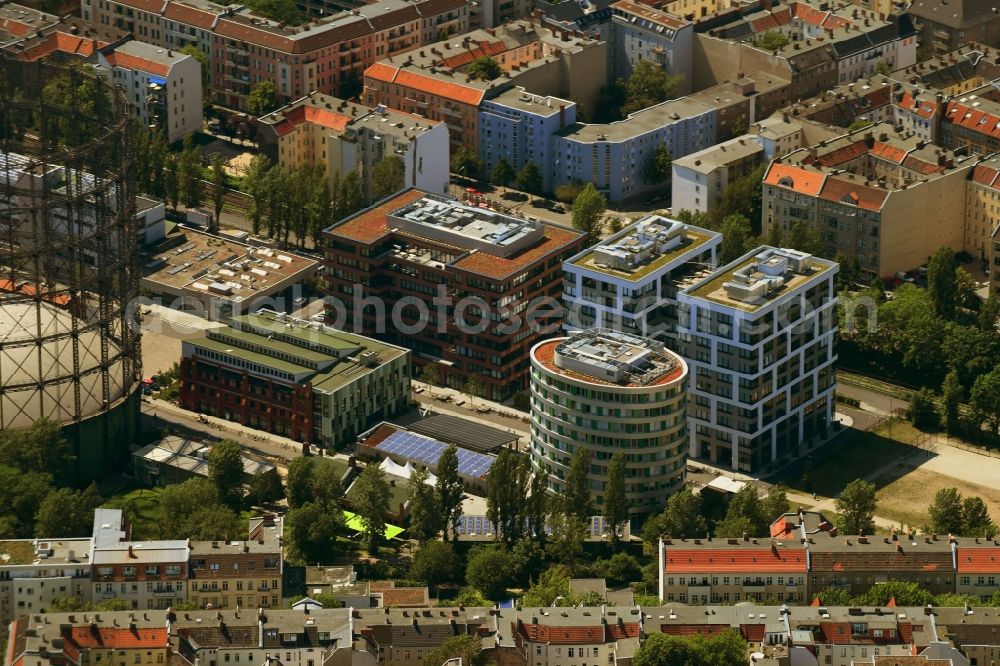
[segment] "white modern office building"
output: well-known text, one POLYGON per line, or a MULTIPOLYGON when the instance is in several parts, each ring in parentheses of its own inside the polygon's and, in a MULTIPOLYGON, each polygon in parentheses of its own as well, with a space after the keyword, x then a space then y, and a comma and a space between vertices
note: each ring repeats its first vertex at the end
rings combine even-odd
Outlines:
POLYGON ((594 327, 618 330, 630 334, 665 341, 674 330, 677 319, 676 306, 677 282, 694 275, 707 274, 714 269, 721 235, 716 232, 692 226, 658 215, 652 215, 629 226, 601 243, 574 256, 563 264, 564 274, 563 303, 566 309, 565 328, 570 332, 594 327))
POLYGON ((690 458, 700 458, 744 472, 755 472, 775 461, 797 457, 827 436, 834 415, 836 306, 837 294, 834 283, 839 264, 793 250, 762 246, 704 277, 692 281, 679 292, 678 349, 690 367, 689 424, 690 458))
POLYGON ((686 404, 687 365, 681 357, 666 349, 662 343, 609 330, 593 329, 564 338, 549 339, 535 345, 531 351, 531 458, 535 472, 547 475, 550 493, 562 493, 576 448, 583 446, 592 452, 591 471, 588 480, 597 511, 604 505, 610 459, 619 450, 626 455, 625 487, 631 515, 637 518, 662 510, 669 496, 684 486, 687 445, 686 404))

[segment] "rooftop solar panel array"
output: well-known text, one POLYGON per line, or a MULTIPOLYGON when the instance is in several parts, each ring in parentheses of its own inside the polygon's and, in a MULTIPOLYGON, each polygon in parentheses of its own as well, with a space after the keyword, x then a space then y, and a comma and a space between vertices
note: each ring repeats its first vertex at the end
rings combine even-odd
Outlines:
MULTIPOLYGON (((377 445, 377 449, 382 452, 396 455, 431 466, 435 466, 447 447, 440 441, 411 432, 399 431, 393 433, 377 445)), ((474 478, 481 478, 487 475, 495 457, 458 448, 457 453, 459 474, 474 478)))
MULTIPOLYGON (((494 534, 496 530, 493 523, 484 515, 462 515, 458 522, 457 534, 478 535, 487 535, 494 534)), ((593 516, 588 525, 591 537, 601 537, 609 534, 606 519, 602 516, 593 516)), ((546 523, 544 530, 546 534, 551 536, 553 532, 552 526, 546 523)))
POLYGON ((501 429, 488 426, 455 416, 443 414, 434 414, 406 426, 407 430, 457 446, 484 453, 495 451, 518 440, 518 435, 501 429))

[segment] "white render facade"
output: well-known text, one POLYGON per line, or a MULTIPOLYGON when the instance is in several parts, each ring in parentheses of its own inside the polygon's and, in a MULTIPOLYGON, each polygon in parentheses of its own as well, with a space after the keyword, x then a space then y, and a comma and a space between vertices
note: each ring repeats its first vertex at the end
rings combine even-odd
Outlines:
POLYGON ((678 347, 690 367, 689 426, 690 458, 701 458, 745 472, 755 472, 775 461, 797 457, 828 436, 834 412, 836 307, 837 299, 834 280, 839 264, 795 251, 762 246, 679 292, 678 347))
POLYGON ((762 161, 764 150, 752 134, 738 137, 701 151, 673 160, 671 181, 672 193, 671 205, 673 211, 686 210, 697 212, 708 212, 731 181, 752 171, 762 161))
POLYGON ((603 507, 610 459, 619 451, 625 454, 625 486, 631 517, 641 517, 662 510, 669 496, 684 486, 687 449, 686 390, 688 368, 683 359, 665 348, 662 343, 610 330, 592 329, 568 337, 544 340, 531 349, 531 460, 535 472, 546 475, 550 493, 563 493, 573 454, 581 445, 591 451, 592 459, 588 480, 597 511, 603 507))
POLYGON ((574 256, 563 264, 564 274, 563 302, 566 312, 565 329, 571 332, 594 327, 607 328, 654 339, 666 340, 675 328, 678 281, 697 272, 716 265, 718 248, 722 239, 720 233, 687 225, 669 218, 653 215, 634 223, 601 243, 574 256))

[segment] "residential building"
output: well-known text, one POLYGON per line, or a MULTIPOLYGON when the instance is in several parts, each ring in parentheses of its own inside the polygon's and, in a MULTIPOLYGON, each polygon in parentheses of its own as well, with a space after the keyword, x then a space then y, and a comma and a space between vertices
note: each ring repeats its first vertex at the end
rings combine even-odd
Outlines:
POLYGON ((97 509, 94 516, 93 541, 90 560, 92 591, 92 599, 95 604, 105 600, 114 599, 124 601, 127 607, 139 610, 168 608, 188 600, 187 582, 190 547, 188 540, 131 541, 131 527, 120 509, 97 509))
POLYGON ((527 17, 534 11, 534 2, 530 0, 485 0, 480 6, 479 19, 482 26, 488 28, 496 27, 511 21, 527 17))
POLYGON ((71 539, 42 539, 9 540, 0 541, 0 622, 9 623, 16 617, 39 612, 58 599, 72 596, 89 603, 91 597, 91 569, 89 560, 91 545, 89 538, 71 539))
POLYGON ((403 187, 416 187, 426 191, 448 194, 448 129, 445 124, 383 107, 371 108, 318 93, 312 93, 257 120, 257 140, 263 153, 274 163, 290 169, 318 162, 324 166, 332 188, 334 179, 353 171, 358 174, 365 201, 374 201, 373 177, 377 164, 388 157, 398 157, 403 163, 403 187))
MULTIPOLYGON (((982 161, 972 169, 966 182, 967 188, 962 249, 975 257, 976 261, 989 263, 994 255, 994 239, 996 231, 1000 226, 1000 213, 996 204, 1000 198, 1000 159, 992 157, 982 161)), ((995 268, 985 271, 990 274, 992 282, 995 268)))
POLYGON ((747 132, 749 126, 761 118, 765 118, 784 106, 788 103, 789 79, 765 72, 755 72, 745 75, 740 71, 738 80, 723 82, 689 94, 688 98, 705 104, 716 110, 716 135, 719 140, 735 138, 747 132))
POLYGON ((464 607, 459 609, 425 609, 421 611, 412 611, 404 609, 372 609, 359 611, 359 617, 353 621, 354 632, 357 637, 353 648, 364 656, 369 655, 381 664, 392 664, 396 666, 420 666, 427 654, 451 637, 466 635, 484 637, 486 646, 491 645, 496 619, 489 609, 464 607))
POLYGON ((611 50, 610 62, 615 78, 627 79, 638 62, 644 59, 665 69, 668 75, 679 77, 674 96, 684 95, 693 89, 693 49, 694 27, 690 21, 679 18, 665 9, 629 0, 620 0, 612 5, 611 50))
POLYGON ((328 288, 333 301, 328 307, 328 320, 344 322, 343 327, 408 347, 418 364, 436 363, 441 384, 462 390, 473 376, 480 384, 483 397, 502 401, 527 388, 528 350, 549 330, 558 330, 562 316, 557 312, 538 312, 542 298, 557 299, 561 289, 561 263, 582 248, 584 235, 572 229, 474 207, 412 188, 331 226, 324 231, 328 288))
POLYGON ((157 243, 164 239, 166 231, 166 214, 165 203, 142 195, 137 195, 135 199, 136 203, 136 216, 138 223, 138 240, 140 247, 157 243))
POLYGON ((492 98, 483 100, 479 106, 478 121, 478 151, 486 171, 490 173, 500 159, 505 159, 518 174, 529 161, 540 167, 545 191, 552 191, 554 177, 549 158, 552 152, 555 135, 576 122, 576 103, 552 96, 533 95, 521 87, 513 87, 492 98))
MULTIPOLYGON (((150 486, 166 486, 176 484, 196 477, 209 478, 208 452, 211 448, 202 442, 173 435, 169 435, 132 452, 133 472, 136 479, 150 486)), ((243 483, 248 484, 259 474, 274 471, 275 467, 272 463, 255 459, 244 455, 242 459, 243 469, 243 483)))
POLYGON ((901 84, 889 80, 885 77, 876 76, 844 84, 823 92, 812 98, 793 103, 783 111, 797 120, 805 119, 836 126, 846 128, 857 122, 865 121, 873 124, 881 122, 892 122, 894 115, 892 92, 900 88, 901 84))
POLYGON ((756 472, 766 465, 801 455, 828 435, 834 413, 836 305, 837 295, 834 280, 839 265, 798 251, 762 246, 704 277, 696 278, 679 292, 678 349, 690 368, 689 411, 690 458, 703 458, 738 471, 756 472))
POLYGON ((286 104, 313 91, 334 95, 353 96, 367 66, 385 57, 415 49, 438 40, 441 34, 462 34, 469 30, 469 8, 465 0, 385 0, 372 4, 364 4, 309 21, 296 27, 258 16, 245 6, 228 6, 205 0, 169 0, 154 7, 141 0, 82 0, 81 11, 84 20, 97 27, 114 27, 131 32, 138 39, 164 49, 178 50, 192 44, 209 56, 211 101, 230 108, 245 109, 247 97, 255 84, 265 80, 273 82, 280 102, 286 104))
POLYGON ((165 49, 142 41, 132 40, 113 47, 107 47, 98 52, 98 72, 106 75, 114 85, 120 86, 143 127, 162 132, 168 143, 180 141, 187 135, 201 130, 203 109, 201 64, 194 57, 172 49, 165 49))
POLYGON ((126 33, 112 28, 98 30, 77 18, 69 15, 60 17, 23 5, 9 2, 0 7, 0 51, 11 58, 26 62, 34 62, 44 58, 49 61, 70 62, 95 62, 97 52, 111 44, 119 44, 131 38, 126 33))
POLYGON ((994 229, 990 237, 990 259, 988 268, 990 287, 990 293, 995 294, 1000 293, 1000 223, 994 229))
POLYGON ((920 32, 921 42, 935 53, 941 53, 954 50, 971 42, 976 42, 990 46, 1000 46, 1000 15, 992 11, 992 7, 985 3, 974 0, 962 0, 953 4, 944 0, 915 0, 907 9, 920 32))
POLYGON ((963 41, 963 44, 952 51, 932 55, 911 66, 892 72, 890 76, 893 80, 923 87, 950 97, 969 93, 988 84, 1000 76, 1000 65, 996 61, 998 53, 997 49, 980 43, 963 41))
POLYGON ((803 149, 771 162, 763 181, 763 227, 765 234, 776 224, 785 236, 798 221, 817 231, 827 257, 841 253, 860 267, 863 280, 891 276, 900 271, 908 271, 924 264, 937 248, 944 246, 963 247, 963 220, 954 212, 965 210, 966 180, 975 160, 926 142, 920 137, 901 134, 885 123, 803 149), (916 235, 913 228, 924 230, 916 235))
POLYGON ((202 232, 188 226, 176 228, 157 243, 144 248, 143 275, 139 282, 147 294, 163 301, 165 305, 196 312, 213 321, 226 321, 229 317, 243 314, 263 306, 284 308, 284 296, 293 293, 296 286, 313 276, 320 268, 320 262, 286 251, 278 251, 265 247, 252 246, 230 237, 222 237, 202 232))
POLYGON ((675 159, 712 146, 716 141, 716 110, 707 105, 689 98, 682 98, 664 102, 633 113, 627 119, 608 124, 572 124, 555 136, 550 157, 552 181, 558 184, 577 182, 591 182, 612 202, 632 198, 662 186, 662 182, 652 182, 647 176, 647 166, 658 148, 663 146, 675 159))
POLYGON ((301 320, 265 309, 254 314, 231 317, 229 326, 205 331, 204 336, 182 341, 179 403, 186 409, 227 419, 304 442, 306 450, 311 445, 332 449, 354 441, 355 434, 409 407, 410 355, 406 349, 313 322, 301 320))
POLYGON ((602 41, 610 41, 611 35, 612 4, 615 0, 588 0, 586 7, 580 4, 556 0, 535 0, 535 11, 543 13, 543 20, 549 25, 570 32, 576 31, 585 32, 597 35, 602 41))
POLYGON ((968 95, 951 99, 945 103, 941 118, 940 142, 943 147, 960 152, 984 156, 994 154, 1000 147, 1000 103, 994 98, 994 88, 990 85, 968 95))
POLYGON ((639 613, 634 613, 627 607, 601 608, 599 612, 577 608, 561 610, 527 609, 500 609, 497 625, 498 648, 513 650, 524 662, 549 666, 565 666, 592 662, 614 664, 630 662, 638 648, 642 627, 642 620, 639 613))
POLYGON ((788 114, 783 114, 764 119, 753 124, 749 129, 755 141, 762 146, 764 157, 770 160, 776 157, 781 157, 803 146, 804 134, 804 125, 797 120, 792 120, 788 114))
POLYGON ((723 238, 717 232, 690 226, 655 214, 645 218, 592 247, 577 254, 564 263, 563 303, 566 310, 565 330, 572 331, 591 328, 608 328, 630 334, 664 341, 676 331, 677 311, 677 283, 693 274, 716 265, 718 248, 723 238))
POLYGON ((565 338, 550 339, 536 344, 531 351, 531 459, 535 473, 547 475, 549 491, 557 496, 563 494, 573 455, 583 445, 593 454, 587 482, 598 509, 604 505, 611 457, 620 452, 625 456, 625 490, 631 518, 636 520, 662 510, 669 496, 683 487, 685 478, 686 408, 688 368, 683 359, 666 349, 663 343, 605 329, 590 329, 565 338))
POLYGON ((481 103, 519 85, 539 97, 551 95, 575 101, 586 114, 593 114, 599 91, 606 83, 606 43, 585 35, 576 35, 548 26, 534 18, 505 24, 496 28, 475 30, 459 38, 444 40, 406 54, 382 59, 365 71, 364 102, 372 107, 382 104, 390 108, 422 115, 431 120, 443 122, 448 126, 453 152, 462 146, 478 153, 478 116, 481 103), (504 73, 492 81, 472 78, 465 71, 477 57, 493 57, 504 73))
POLYGON ((188 600, 199 608, 218 609, 237 608, 280 608, 282 603, 283 551, 282 540, 283 518, 270 516, 261 519, 255 526, 257 533, 245 541, 191 541, 188 600))
POLYGON ((695 212, 708 212, 716 203, 718 198, 731 182, 752 172, 762 161, 765 149, 755 140, 755 135, 750 134, 727 141, 706 149, 673 160, 671 184, 672 189, 671 210, 689 210, 695 212))

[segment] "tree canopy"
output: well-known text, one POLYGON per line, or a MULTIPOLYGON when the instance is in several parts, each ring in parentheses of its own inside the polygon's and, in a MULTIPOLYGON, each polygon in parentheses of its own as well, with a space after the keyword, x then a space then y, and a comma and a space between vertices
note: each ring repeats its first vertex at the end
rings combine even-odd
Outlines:
POLYGON ((679 74, 669 75, 663 67, 649 60, 640 60, 634 67, 627 81, 618 84, 625 90, 625 102, 621 107, 620 113, 626 116, 632 113, 665 101, 673 96, 683 80, 683 76, 679 74))
MULTIPOLYGON (((269 80, 262 80, 255 84, 248 95, 247 102, 247 108, 251 114, 258 117, 266 115, 277 109, 279 105, 277 94, 274 83, 269 80)), ((278 2, 289 2, 292 0, 274 0, 278 2)))
POLYGON ((595 240, 600 231, 601 221, 606 209, 607 204, 605 196, 597 191, 593 183, 587 182, 574 201, 572 208, 572 221, 575 228, 587 234, 591 240, 595 240))
POLYGON ((467 68, 466 73, 474 79, 480 79, 486 81, 490 81, 495 79, 502 75, 503 70, 498 62, 490 56, 485 55, 477 58, 470 63, 467 68))
POLYGON ((847 485, 836 500, 836 509, 844 517, 840 526, 842 532, 846 534, 873 534, 875 529, 874 516, 877 504, 875 484, 861 479, 856 479, 847 485))
POLYGON ((387 197, 404 188, 405 166, 402 159, 395 155, 390 155, 381 160, 373 169, 372 177, 373 181, 372 190, 373 199, 377 201, 387 197))

